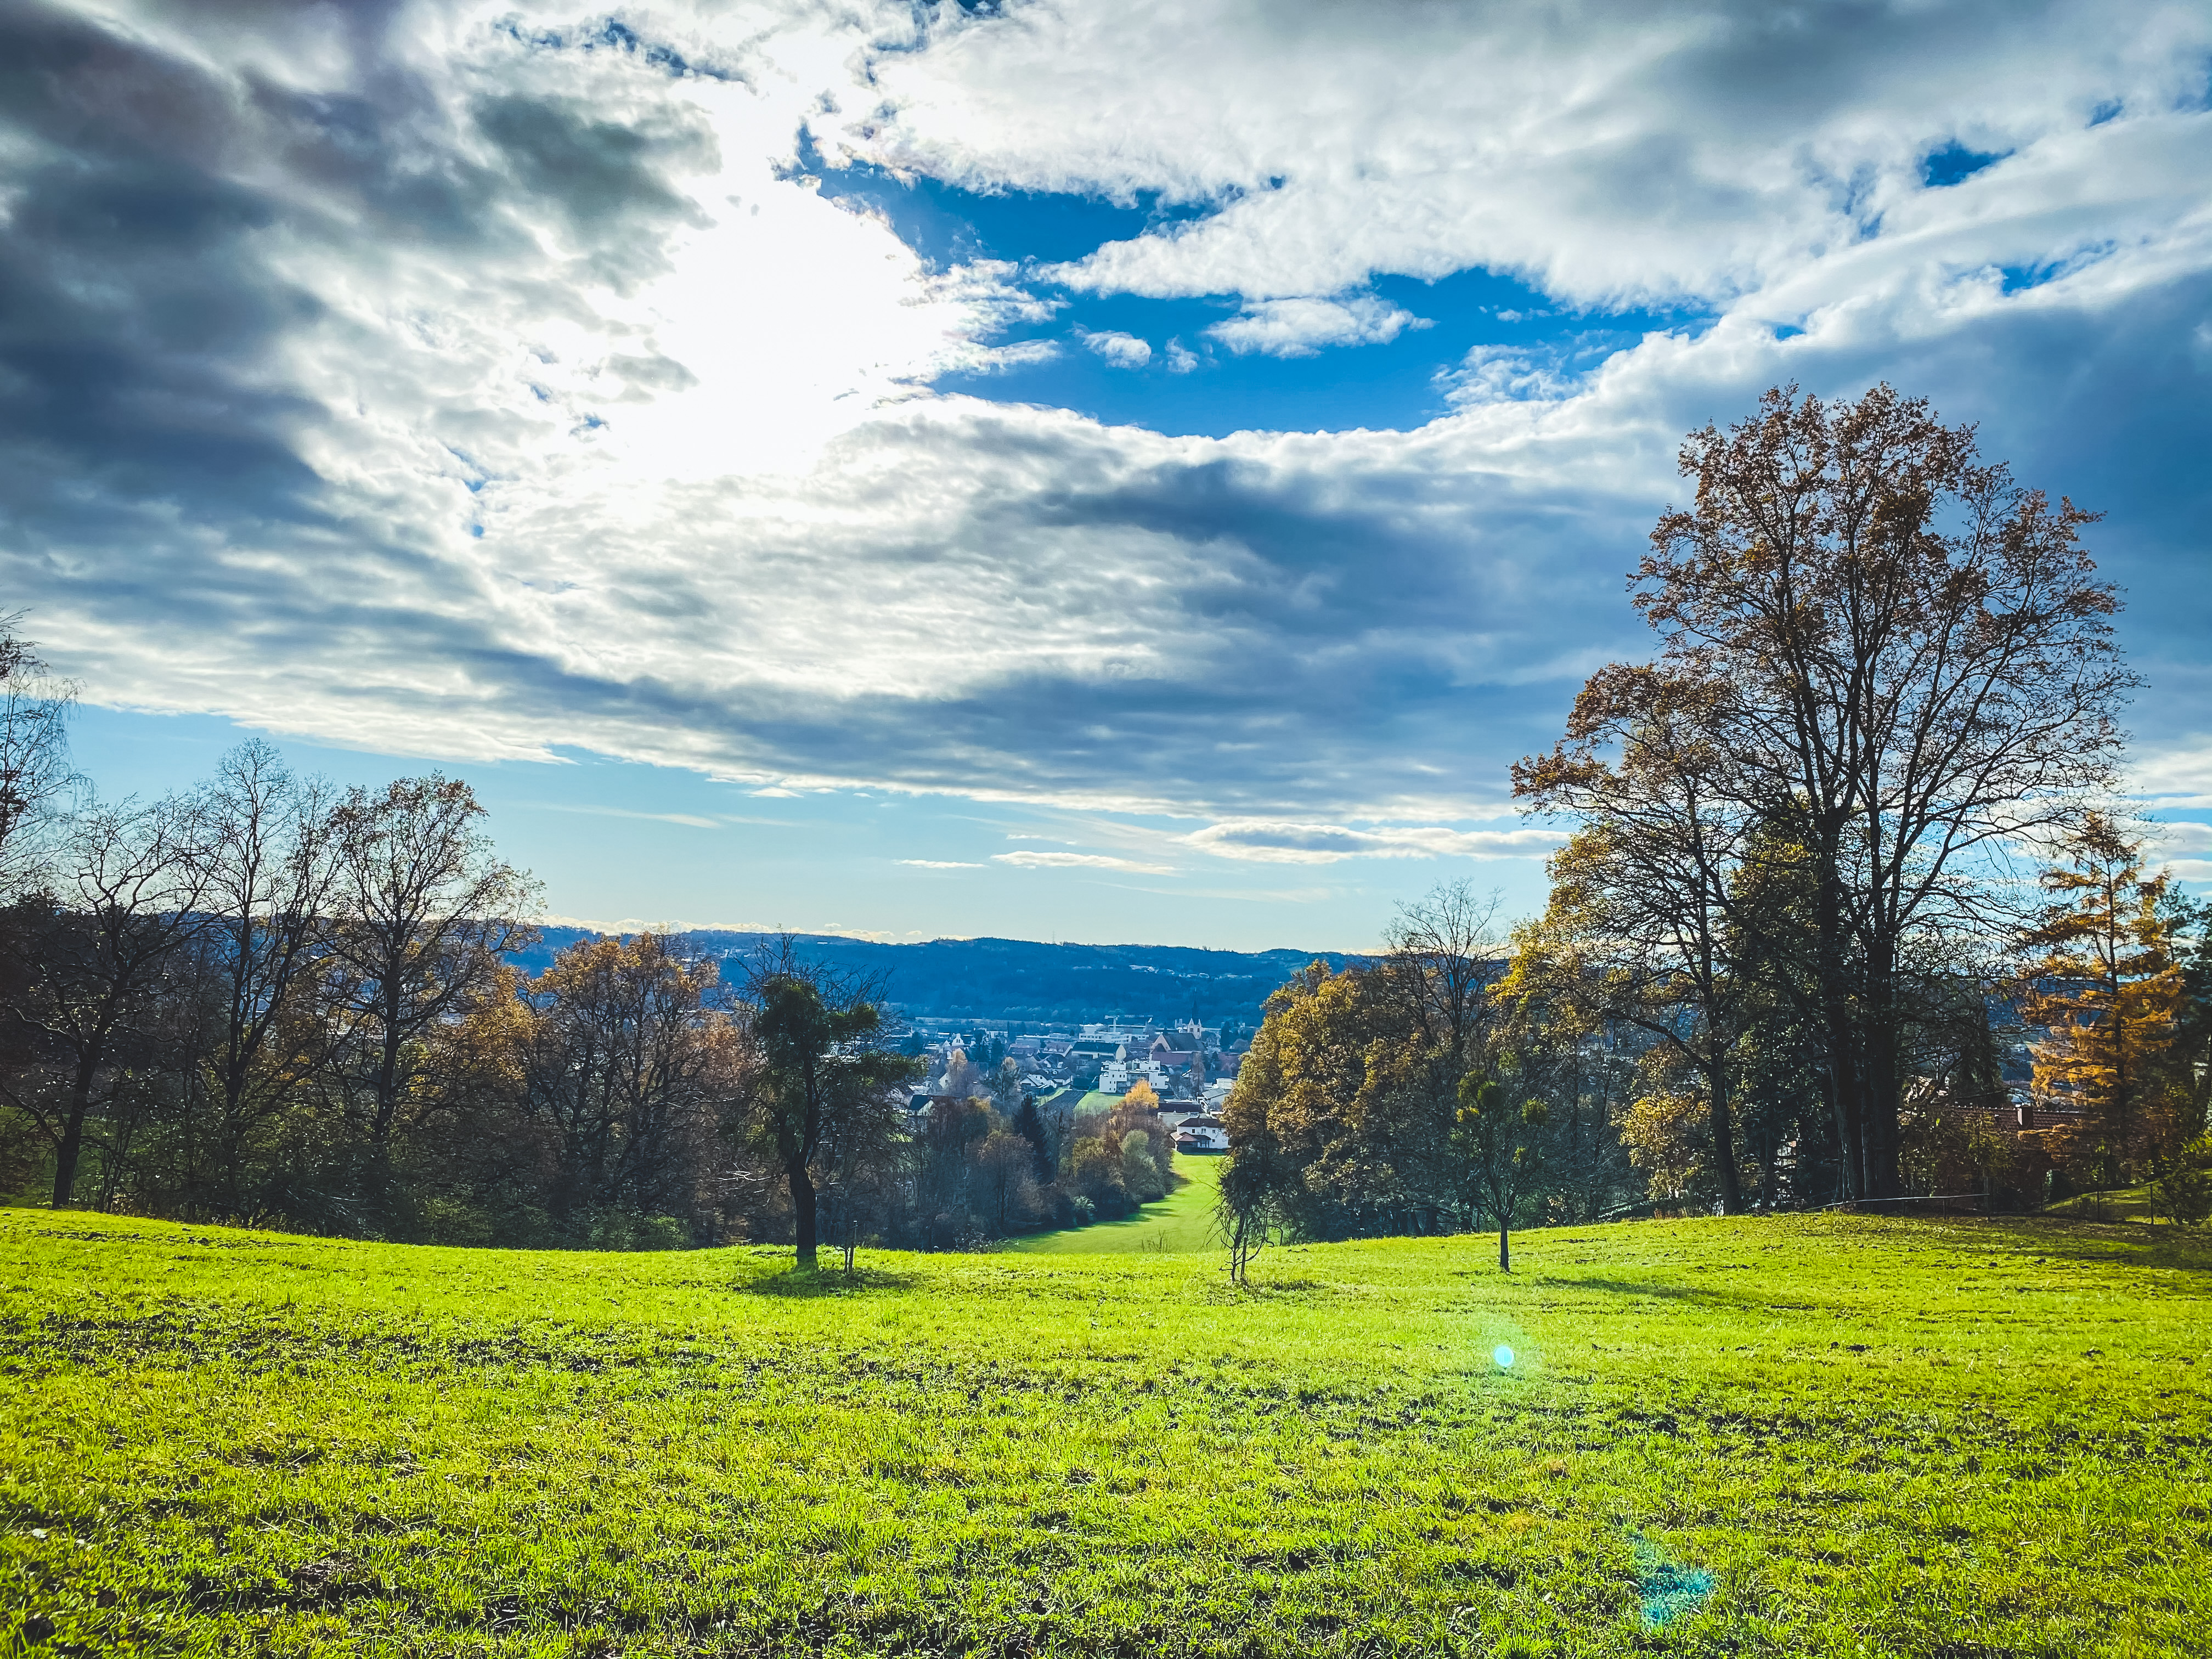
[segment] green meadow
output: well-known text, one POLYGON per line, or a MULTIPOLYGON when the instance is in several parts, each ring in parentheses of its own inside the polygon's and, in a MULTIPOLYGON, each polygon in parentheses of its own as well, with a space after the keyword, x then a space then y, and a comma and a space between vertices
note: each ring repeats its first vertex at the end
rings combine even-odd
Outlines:
POLYGON ((598 1255, 396 1247, 23 1209, 0 1213, 0 1653, 518 1655, 1711 1655, 2136 1656, 2212 1651, 2211 1249, 2171 1230, 2082 1223, 1802 1217, 1632 1224, 1528 1234, 1508 1279, 1487 1237, 1271 1249, 1238 1290, 1215 1250, 864 1256, 860 1280, 797 1277, 777 1249, 598 1255))
POLYGON ((1011 1242, 1006 1248, 1023 1254, 1095 1254, 1144 1250, 1162 1253, 1201 1252, 1220 1242, 1214 1213, 1220 1170, 1227 1160, 1218 1156, 1177 1154, 1175 1161, 1176 1188, 1164 1199, 1139 1207, 1136 1214, 1113 1221, 1032 1236, 1011 1242))

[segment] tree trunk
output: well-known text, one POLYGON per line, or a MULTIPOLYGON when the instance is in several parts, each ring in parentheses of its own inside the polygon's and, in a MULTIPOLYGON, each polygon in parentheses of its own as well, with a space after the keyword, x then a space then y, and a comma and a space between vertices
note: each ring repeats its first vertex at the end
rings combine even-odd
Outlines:
POLYGON ((88 1115, 92 1083, 99 1064, 98 1049, 81 1061, 73 1079, 63 1133, 57 1146, 52 1207, 60 1209, 71 1206, 78 1167, 81 1161, 85 1123, 88 1115))
POLYGON ((789 1191, 794 1206, 797 1243, 797 1267, 809 1272, 817 1266, 817 1195, 808 1171, 803 1163, 794 1163, 787 1167, 789 1191))
POLYGON ((1899 1095, 1897 996, 1892 961, 1878 951, 1868 965, 1862 1086, 1861 1127, 1865 1144, 1863 1193, 1871 1198, 1897 1197, 1901 1190, 1897 1155, 1899 1095))
POLYGON ((1721 1182, 1723 1214, 1733 1216, 1741 1212, 1742 1207, 1740 1175, 1734 1142, 1734 1127, 1727 1070, 1724 1063, 1716 1060, 1708 1069, 1711 1121, 1717 1169, 1721 1182))
POLYGON ((60 1209, 70 1207, 76 1171, 82 1153, 83 1114, 72 1109, 57 1148, 52 1207, 60 1209))
POLYGON ((1501 1216, 1499 1222, 1499 1266, 1502 1273, 1511 1272, 1510 1262, 1508 1222, 1501 1216))
POLYGON ((1826 1079, 1831 1106, 1835 1121, 1844 1198, 1853 1200, 1868 1195, 1864 1179, 1863 1139, 1859 1096, 1859 1078, 1855 1059, 1856 1033, 1841 995, 1832 994, 1825 999, 1824 1022, 1827 1056, 1826 1079))

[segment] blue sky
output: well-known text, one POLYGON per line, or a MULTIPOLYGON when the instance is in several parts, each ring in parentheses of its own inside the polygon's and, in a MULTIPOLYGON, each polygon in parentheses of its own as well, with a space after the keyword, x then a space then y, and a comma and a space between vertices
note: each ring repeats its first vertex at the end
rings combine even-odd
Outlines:
POLYGON ((392 1, 341 8, 129 3, 19 7, 0 27, 0 561, 30 632, 83 690, 79 763, 112 795, 185 786, 241 734, 271 734, 302 769, 364 783, 434 764, 476 782, 498 836, 565 918, 1262 947, 1365 945, 1399 900, 1462 876, 1533 910, 1555 831, 1512 815, 1505 768, 1553 738, 1584 674, 1648 647, 1623 591, 1691 427, 1739 417, 1771 383, 1841 397, 1886 379, 1966 422, 2027 481, 2106 512, 2092 546, 2130 599, 2121 631, 2142 673, 2134 781, 2183 877, 2212 878, 2208 439, 2212 439, 2212 16, 2191 5, 1939 3, 1889 7, 1161 4, 548 6, 392 1))

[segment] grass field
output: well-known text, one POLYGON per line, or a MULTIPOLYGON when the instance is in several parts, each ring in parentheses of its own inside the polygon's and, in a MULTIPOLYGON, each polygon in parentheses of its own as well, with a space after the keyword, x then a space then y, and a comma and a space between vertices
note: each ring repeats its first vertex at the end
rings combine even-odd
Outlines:
POLYGON ((1213 1214, 1220 1168, 1225 1160, 1218 1157, 1177 1154, 1175 1170, 1182 1183, 1164 1199, 1142 1206, 1136 1214, 1119 1220, 1023 1237, 1010 1243, 1007 1249, 1024 1254, 1087 1254, 1129 1252, 1185 1253, 1218 1248, 1219 1237, 1213 1214))
POLYGON ((861 1285, 795 1278, 774 1250, 617 1255, 408 1249, 22 1210, 0 1213, 0 1653, 222 1654, 1390 1655, 1595 1654, 2034 1656, 2201 1654, 2212 1648, 2210 1254, 2163 1228, 1817 1217, 1633 1224, 1527 1235, 1509 1280, 1483 1237, 1273 1249, 1236 1291, 1214 1253, 869 1257, 861 1285))

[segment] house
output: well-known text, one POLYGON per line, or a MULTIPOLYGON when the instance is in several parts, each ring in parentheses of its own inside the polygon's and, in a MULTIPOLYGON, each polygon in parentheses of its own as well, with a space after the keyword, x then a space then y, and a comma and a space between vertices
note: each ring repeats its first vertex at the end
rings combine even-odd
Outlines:
POLYGON ((1229 1140, 1224 1125, 1219 1118, 1209 1115, 1185 1117, 1176 1130, 1175 1141, 1177 1151, 1199 1154, 1215 1154, 1229 1151, 1229 1140))

